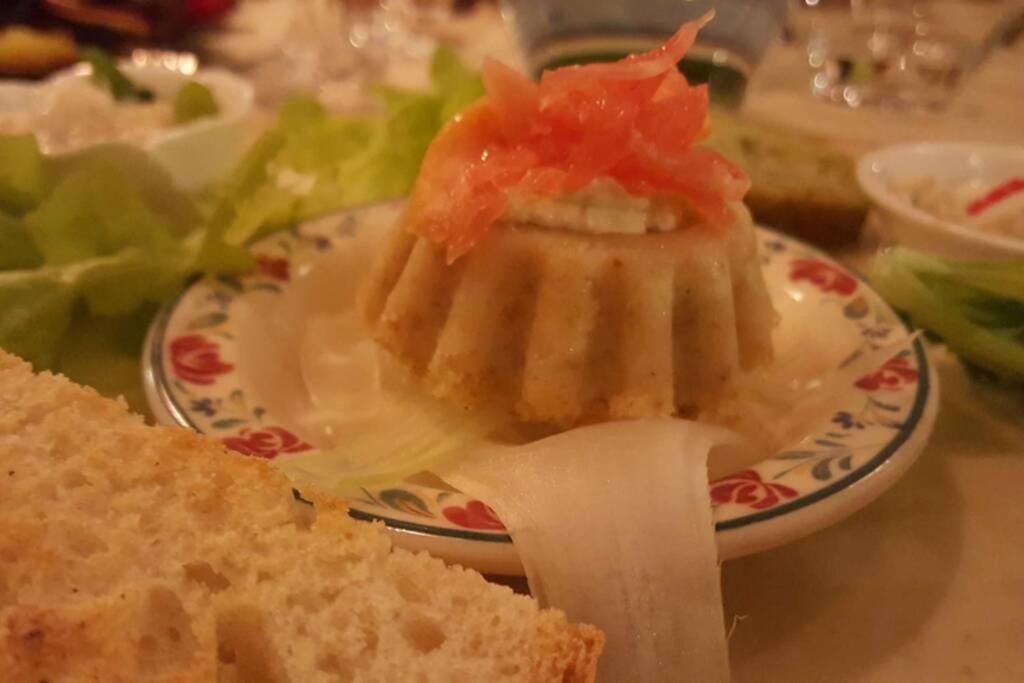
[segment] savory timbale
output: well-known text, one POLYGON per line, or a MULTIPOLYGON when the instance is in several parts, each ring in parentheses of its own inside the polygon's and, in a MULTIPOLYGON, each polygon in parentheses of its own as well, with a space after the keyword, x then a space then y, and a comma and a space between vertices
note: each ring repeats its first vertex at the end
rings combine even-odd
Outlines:
POLYGON ((362 295, 363 312, 378 343, 431 393, 466 408, 488 410, 563 427, 613 419, 697 414, 725 397, 740 373, 770 362, 773 313, 760 268, 752 222, 741 201, 748 186, 746 175, 722 156, 699 144, 708 134, 706 86, 690 86, 676 68, 702 24, 687 24, 661 48, 613 63, 569 67, 545 72, 539 84, 493 60, 483 67, 487 95, 443 129, 428 152, 404 216, 386 245, 362 295))

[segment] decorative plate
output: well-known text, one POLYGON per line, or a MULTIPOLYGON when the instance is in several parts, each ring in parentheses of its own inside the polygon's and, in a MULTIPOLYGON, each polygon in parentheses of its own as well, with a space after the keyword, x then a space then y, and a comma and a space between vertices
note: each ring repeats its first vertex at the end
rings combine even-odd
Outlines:
MULTIPOLYGON (((816 250, 789 237, 759 227, 760 252, 769 289, 781 319, 775 340, 778 358, 799 358, 810 372, 827 373, 843 366, 850 358, 894 343, 888 360, 854 380, 841 397, 839 408, 818 424, 811 424, 799 445, 713 480, 710 489, 721 558, 728 559, 781 545, 836 522, 879 496, 914 462, 932 430, 938 403, 936 382, 920 339, 910 336, 900 319, 865 283, 816 250)), ((261 317, 286 290, 308 275, 317 258, 324 258, 352 236, 391 224, 400 207, 392 204, 371 207, 274 235, 254 247, 259 267, 247 275, 195 282, 154 321, 143 358, 147 395, 157 420, 205 432, 246 456, 273 459, 311 450, 278 397, 256 391, 247 375, 268 370, 254 365, 254 349, 272 345, 272 326, 303 330, 303 311, 290 311, 285 321, 261 317), (252 327, 253 313, 268 332, 252 327)), ((488 573, 514 575, 522 571, 508 534, 485 503, 420 480, 408 480, 351 492, 351 516, 385 522, 398 545, 433 554, 488 573)), ((281 363, 274 371, 287 374, 287 363, 281 363)))

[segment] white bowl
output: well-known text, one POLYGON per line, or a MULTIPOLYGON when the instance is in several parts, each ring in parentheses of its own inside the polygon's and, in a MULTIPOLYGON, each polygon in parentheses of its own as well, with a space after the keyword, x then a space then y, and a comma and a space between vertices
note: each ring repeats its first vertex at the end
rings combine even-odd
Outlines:
POLYGON ((893 185, 923 177, 930 177, 956 184, 977 179, 993 185, 1010 177, 1024 175, 1024 148, 1020 147, 963 143, 918 143, 892 146, 865 155, 858 163, 857 178, 862 188, 875 205, 887 238, 897 243, 941 255, 966 258, 1024 259, 1024 240, 981 232, 969 226, 939 219, 914 206, 908 198, 893 190, 893 185))
MULTIPOLYGON (((217 69, 200 69, 191 75, 156 63, 144 65, 123 63, 118 66, 132 81, 153 91, 159 99, 172 100, 182 85, 191 80, 201 83, 211 91, 219 107, 219 114, 181 125, 165 128, 154 133, 141 146, 167 170, 176 184, 185 190, 195 190, 221 178, 239 161, 247 142, 246 121, 253 108, 253 89, 248 82, 226 71, 217 69)), ((70 81, 88 78, 91 71, 87 65, 79 64, 35 85, 8 82, 0 83, 0 114, 31 116, 41 112, 49 90, 62 87, 70 81)))

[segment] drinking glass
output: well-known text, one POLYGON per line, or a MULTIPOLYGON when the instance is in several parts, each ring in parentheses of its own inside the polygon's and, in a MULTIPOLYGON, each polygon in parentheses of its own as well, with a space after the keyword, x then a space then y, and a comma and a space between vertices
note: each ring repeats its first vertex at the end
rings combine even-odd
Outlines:
POLYGON ((351 43, 357 47, 373 52, 378 60, 385 60, 391 57, 422 58, 429 55, 437 44, 437 35, 452 16, 450 4, 436 0, 346 0, 353 20, 350 36, 351 43))
POLYGON ((295 92, 316 93, 328 107, 357 110, 373 107, 365 84, 382 79, 390 65, 404 60, 419 61, 429 56, 438 42, 432 32, 449 17, 449 5, 433 0, 294 0, 289 7, 282 50, 257 68, 253 77, 261 103, 274 105, 295 92))
POLYGON ((728 107, 739 106, 750 75, 771 43, 780 37, 786 18, 788 0, 630 0, 503 0, 503 13, 511 25, 530 70, 536 75, 545 69, 572 63, 616 60, 630 53, 649 50, 675 32, 683 22, 697 19, 710 9, 716 9, 715 19, 702 30, 694 47, 679 66, 692 82, 708 82, 712 103, 728 107))
POLYGON ((796 0, 792 18, 806 38, 807 59, 811 70, 811 91, 816 96, 852 107, 879 104, 938 110, 948 102, 984 43, 986 30, 997 23, 995 18, 987 22, 984 13, 998 13, 1000 2, 987 3, 988 7, 954 0, 796 0))

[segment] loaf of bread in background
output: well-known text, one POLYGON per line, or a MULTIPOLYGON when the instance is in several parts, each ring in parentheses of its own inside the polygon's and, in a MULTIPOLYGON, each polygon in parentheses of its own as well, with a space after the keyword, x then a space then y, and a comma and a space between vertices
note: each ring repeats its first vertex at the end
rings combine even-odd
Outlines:
POLYGON ((751 180, 751 188, 744 200, 757 223, 779 230, 823 247, 836 247, 856 242, 870 207, 856 180, 854 160, 824 140, 798 131, 732 114, 715 111, 712 116, 712 132, 708 143, 747 172, 751 180))
POLYGON ((428 556, 392 548, 381 527, 351 520, 336 502, 318 500, 316 508, 294 500, 288 481, 267 463, 228 453, 219 444, 186 430, 147 426, 118 403, 52 374, 33 375, 28 364, 0 350, 0 670, 4 683, 80 681, 129 682, 211 681, 266 682, 363 681, 583 682, 593 680, 604 637, 595 628, 570 624, 560 612, 540 609, 533 600, 428 556))
POLYGON ((30 27, 13 25, 0 29, 0 77, 42 77, 58 69, 71 65, 78 60, 78 51, 74 40, 65 33, 57 31, 44 31, 30 27))

